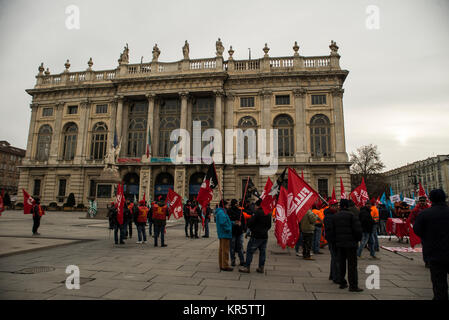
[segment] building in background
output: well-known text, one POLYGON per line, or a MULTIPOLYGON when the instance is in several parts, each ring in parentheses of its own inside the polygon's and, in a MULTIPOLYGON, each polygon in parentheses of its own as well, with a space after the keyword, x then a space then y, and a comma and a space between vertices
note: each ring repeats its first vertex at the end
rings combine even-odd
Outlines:
POLYGON ((404 196, 411 197, 415 192, 415 197, 418 196, 417 192, 420 182, 425 190, 429 192, 434 189, 443 189, 447 195, 449 192, 449 155, 436 155, 438 156, 428 158, 424 160, 414 162, 398 168, 388 171, 384 173, 388 183, 396 194, 402 193, 404 196))
POLYGON ((11 195, 17 194, 18 189, 19 175, 19 170, 18 166, 22 165, 22 160, 25 156, 25 150, 15 147, 11 146, 7 141, 0 141, 0 190, 4 190, 11 195))
MULTIPOLYGON (((159 62, 161 51, 155 44, 152 62, 129 64, 129 48, 125 46, 117 68, 108 70, 93 70, 93 60, 89 59, 87 71, 69 72, 70 64, 67 59, 64 73, 53 74, 41 64, 35 87, 25 91, 32 96, 31 115, 26 157, 21 167, 20 188, 28 189, 30 194, 40 196, 43 204, 56 202, 61 205, 70 193, 74 193, 77 203, 86 204, 89 197, 110 198, 114 190, 97 182, 105 164, 105 160, 116 137, 120 150, 117 162, 120 176, 125 186, 125 196, 142 199, 144 193, 151 199, 166 194, 171 187, 184 198, 196 197, 207 168, 207 164, 189 163, 174 166, 169 159, 171 147, 170 134, 174 129, 181 128, 188 130, 192 136, 192 121, 201 121, 203 131, 209 128, 218 128, 225 139, 225 129, 278 129, 279 159, 278 173, 288 166, 304 172, 305 179, 324 196, 330 195, 334 186, 338 195, 341 176, 346 189, 350 189, 349 163, 345 145, 343 106, 343 84, 349 72, 340 68, 338 46, 332 40, 329 56, 301 57, 296 41, 293 47, 293 55, 286 57, 270 57, 267 44, 263 49, 264 55, 261 59, 233 60, 234 50, 230 46, 228 61, 223 58, 224 47, 219 39, 216 44, 216 57, 190 60, 187 40, 182 50, 183 59, 175 62, 159 62), (150 157, 145 156, 148 137, 151 142, 150 157)), ((267 177, 259 174, 259 158, 252 164, 246 159, 244 164, 217 164, 216 168, 224 198, 239 198, 243 193, 247 177, 251 177, 259 190, 263 190, 267 177)), ((218 203, 219 197, 217 193, 213 199, 218 203)))

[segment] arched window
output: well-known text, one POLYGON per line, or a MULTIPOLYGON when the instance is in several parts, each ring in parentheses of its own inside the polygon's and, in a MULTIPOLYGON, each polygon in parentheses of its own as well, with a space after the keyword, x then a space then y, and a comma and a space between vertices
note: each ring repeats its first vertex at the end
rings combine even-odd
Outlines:
POLYGON ((318 114, 313 116, 310 123, 311 150, 312 157, 328 157, 331 155, 330 134, 330 123, 329 118, 322 114, 318 114))
POLYGON ((128 148, 127 152, 129 157, 141 157, 145 152, 146 148, 147 112, 148 108, 146 102, 138 102, 131 105, 130 110, 129 116, 128 139, 128 148))
POLYGON ((66 160, 73 160, 75 156, 77 140, 78 126, 74 123, 70 123, 65 126, 65 128, 63 132, 64 136, 63 143, 63 159, 66 160))
POLYGON ((274 129, 278 129, 278 155, 282 157, 294 156, 294 139, 293 126, 294 126, 292 118, 288 115, 283 114, 278 116, 274 119, 273 126, 274 129))
MULTIPOLYGON (((255 153, 257 148, 256 147, 257 142, 255 132, 254 130, 254 135, 249 134, 252 131, 246 131, 250 129, 256 130, 257 128, 257 122, 253 117, 249 116, 245 116, 240 119, 238 123, 238 127, 242 129, 246 135, 246 138, 244 135, 244 143, 243 147, 244 153, 243 155, 245 159, 249 158, 248 154, 250 153, 251 158, 256 157, 255 153), (251 145, 250 146, 249 141, 251 141, 251 145)), ((239 152, 239 146, 237 141, 237 157, 240 157, 239 152)))
POLYGON ((159 156, 164 157, 170 157, 170 151, 174 145, 174 143, 170 141, 170 135, 173 130, 180 128, 180 105, 178 99, 171 99, 169 100, 165 100, 160 106, 159 119, 160 117, 159 134, 159 148, 158 152, 159 156))
MULTIPOLYGON (((213 98, 209 97, 200 97, 202 98, 197 98, 193 104, 192 111, 192 121, 201 121, 201 137, 199 137, 201 144, 201 153, 203 148, 211 142, 207 141, 201 141, 202 135, 207 129, 214 128, 214 102, 213 98)), ((193 151, 193 141, 196 137, 195 138, 192 133, 191 142, 191 147, 193 151)), ((202 156, 201 155, 192 155, 195 156, 202 156)))
POLYGON ((91 148, 91 159, 98 160, 103 159, 106 153, 107 147, 107 139, 108 129, 105 123, 101 122, 97 123, 96 123, 93 129, 92 135, 91 148))
POLYGON ((50 148, 52 137, 52 128, 48 125, 43 125, 40 129, 38 135, 36 158, 39 161, 47 161, 49 157, 50 148))

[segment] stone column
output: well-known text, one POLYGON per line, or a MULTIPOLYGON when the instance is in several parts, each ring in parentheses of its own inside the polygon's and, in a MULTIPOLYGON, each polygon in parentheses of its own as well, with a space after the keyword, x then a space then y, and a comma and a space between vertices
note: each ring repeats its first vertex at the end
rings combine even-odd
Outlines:
MULTIPOLYGON (((148 100, 148 106, 147 127, 147 133, 146 140, 148 140, 148 133, 150 133, 150 159, 153 154, 153 150, 154 132, 154 108, 155 94, 150 93, 152 94, 147 94, 146 96, 148 100)), ((144 157, 146 160, 146 155, 144 157)))
POLYGON ((110 113, 111 115, 108 130, 107 151, 108 152, 114 142, 114 134, 116 126, 116 116, 118 100, 117 98, 113 98, 113 99, 109 101, 109 103, 111 107, 110 113))
POLYGON ((179 94, 181 98, 181 115, 180 128, 183 129, 187 129, 187 108, 188 92, 180 92, 179 94))
MULTIPOLYGON (((227 92, 226 96, 225 115, 225 129, 233 129, 234 127, 234 118, 235 102, 236 98, 235 94, 231 92, 227 92)), ((232 159, 234 162, 233 155, 233 150, 230 150, 230 152, 226 153, 226 150, 225 141, 223 141, 223 150, 225 154, 225 156, 224 163, 226 160, 226 158, 232 159)), ((225 131, 222 132, 224 139, 225 137, 225 131)))
POLYGON ((63 152, 59 150, 59 149, 61 145, 60 141, 62 138, 62 117, 64 109, 64 104, 61 100, 61 102, 59 102, 55 105, 56 113, 56 118, 53 129, 52 141, 51 142, 50 152, 49 163, 54 164, 56 164, 59 158, 59 154, 63 152))
MULTIPOLYGON (((225 143, 224 137, 225 138, 223 129, 224 121, 223 99, 224 93, 222 90, 216 90, 214 92, 216 99, 215 99, 214 120, 214 128, 218 129, 222 134, 221 137, 222 150, 221 153, 223 156, 223 151, 225 147, 224 143, 225 143)), ((221 156, 220 158, 221 162, 223 162, 223 158, 221 156)))
POLYGON ((161 105, 160 107, 160 100, 155 98, 154 111, 155 118, 159 120, 154 122, 154 133, 152 134, 154 138, 153 140, 154 148, 153 146, 154 154, 157 156, 159 156, 159 131, 160 117, 159 117, 161 105))
POLYGON ((260 109, 261 115, 261 121, 260 125, 259 125, 261 129, 266 129, 268 134, 271 127, 271 102, 272 92, 268 90, 262 90, 259 94, 262 100, 261 111, 260 109))
POLYGON ((116 96, 117 102, 116 124, 116 126, 118 139, 120 140, 120 139, 122 135, 123 114, 123 107, 124 97, 122 96, 116 96))
POLYGON ((80 164, 85 157, 85 148, 87 141, 86 142, 87 137, 88 119, 88 114, 90 110, 90 102, 87 100, 80 102, 80 120, 78 130, 76 150, 75 159, 74 163, 80 164))
POLYGON ((175 170, 174 185, 175 190, 174 191, 180 195, 183 199, 186 195, 186 170, 185 166, 181 166, 177 165, 179 166, 175 166, 175 170))
POLYGON ((36 119, 38 110, 38 105, 37 103, 33 103, 29 105, 32 112, 31 111, 31 116, 29 128, 29 132, 27 144, 25 160, 24 162, 30 162, 33 156, 33 145, 35 145, 35 143, 33 142, 35 134, 36 119))
POLYGON ((339 88, 334 88, 331 92, 332 96, 332 100, 333 108, 335 116, 335 124, 334 128, 335 132, 335 140, 336 142, 335 149, 336 161, 348 161, 348 156, 346 152, 345 145, 344 121, 343 108, 342 98, 343 96, 344 90, 339 88))
POLYGON ((306 128, 307 130, 306 121, 306 114, 305 110, 306 106, 306 89, 301 88, 293 90, 294 97, 295 115, 295 127, 294 131, 296 144, 295 142, 295 157, 297 162, 307 162, 307 140, 306 142, 307 135, 306 128))

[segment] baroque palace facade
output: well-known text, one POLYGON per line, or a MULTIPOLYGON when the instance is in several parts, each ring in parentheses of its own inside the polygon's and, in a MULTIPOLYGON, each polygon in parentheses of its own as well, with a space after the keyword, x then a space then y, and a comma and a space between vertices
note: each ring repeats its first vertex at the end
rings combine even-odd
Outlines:
MULTIPOLYGON (((40 198, 44 205, 55 202, 61 205, 70 193, 74 193, 77 203, 87 204, 89 198, 113 198, 114 191, 98 182, 114 140, 119 142, 119 154, 116 160, 120 176, 125 185, 125 196, 142 198, 145 192, 147 200, 162 195, 172 188, 183 197, 191 198, 197 194, 208 165, 195 163, 172 164, 169 158, 173 142, 169 142, 171 131, 178 128, 186 129, 192 134, 192 121, 201 121, 201 130, 216 128, 223 132, 228 129, 278 129, 279 157, 278 175, 288 165, 304 173, 305 180, 324 196, 330 196, 333 186, 338 186, 341 176, 346 190, 350 189, 349 163, 345 145, 342 86, 349 71, 340 69, 338 47, 332 40, 328 56, 303 57, 299 53, 299 47, 295 41, 292 56, 275 58, 268 56, 269 49, 265 43, 263 58, 248 60, 234 60, 231 45, 227 62, 223 57, 224 49, 220 39, 216 43, 216 57, 204 59, 190 59, 187 40, 182 50, 183 59, 176 62, 159 62, 160 49, 155 45, 153 49, 153 59, 150 63, 130 64, 128 45, 124 49, 116 69, 97 71, 92 69, 93 61, 89 59, 87 71, 69 72, 70 64, 68 59, 63 73, 52 75, 41 63, 35 87, 25 91, 32 96, 30 125, 26 154, 21 167, 19 187, 40 198), (145 155, 148 137, 151 142, 150 158, 145 155)), ((216 168, 224 198, 240 198, 249 175, 261 192, 268 177, 259 173, 260 162, 258 158, 255 163, 233 164, 217 163, 216 168)), ((220 199, 216 193, 213 203, 220 199)), ((337 198, 341 188, 336 187, 337 198)))

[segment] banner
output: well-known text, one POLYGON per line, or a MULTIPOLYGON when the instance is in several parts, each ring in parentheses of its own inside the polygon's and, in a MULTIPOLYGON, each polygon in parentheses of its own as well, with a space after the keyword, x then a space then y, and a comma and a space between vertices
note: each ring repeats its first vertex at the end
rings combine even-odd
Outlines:
POLYGON ((31 214, 32 209, 35 203, 35 200, 23 189, 22 189, 24 197, 23 207, 24 209, 24 214, 31 214))
POLYGON ((170 188, 167 197, 167 201, 169 205, 169 211, 171 217, 172 213, 176 219, 183 217, 183 210, 181 197, 175 192, 171 189, 170 188))
POLYGON ((366 201, 370 200, 369 199, 364 179, 362 176, 362 181, 360 185, 355 189, 351 192, 350 197, 351 199, 355 204, 359 208, 365 205, 366 201))
POLYGON ((279 245, 284 249, 288 246, 288 244, 292 242, 293 234, 289 228, 287 221, 287 207, 288 197, 287 192, 284 187, 281 186, 278 200, 276 205, 275 226, 275 236, 279 245))
POLYGON ((340 178, 340 187, 341 191, 340 196, 341 194, 340 199, 347 199, 347 198, 344 187, 341 176, 340 178))
POLYGON ((415 206, 415 199, 410 198, 406 197, 404 197, 403 201, 407 203, 408 205, 412 207, 413 206, 415 206))
POLYGON ((392 203, 393 204, 397 202, 398 202, 402 201, 400 199, 400 195, 396 194, 397 195, 390 196, 390 200, 392 203))
POLYGON ((267 181, 261 196, 262 201, 261 206, 264 211, 265 215, 266 215, 270 214, 273 210, 273 209, 275 201, 275 198, 273 202, 273 196, 271 195, 270 194, 273 184, 270 178, 268 177, 267 181))
POLYGON ((289 168, 288 173, 288 202, 287 217, 293 212, 297 217, 296 223, 301 220, 306 213, 317 199, 319 197, 317 192, 311 187, 302 179, 298 175, 293 169, 289 168))
POLYGON ((200 189, 197 198, 198 203, 203 207, 207 207, 207 204, 212 200, 213 196, 213 189, 218 186, 218 178, 215 169, 214 163, 210 163, 207 173, 204 178, 200 189))

